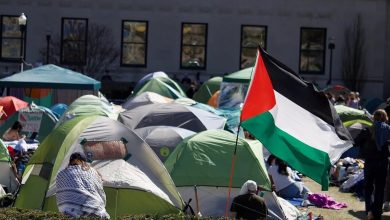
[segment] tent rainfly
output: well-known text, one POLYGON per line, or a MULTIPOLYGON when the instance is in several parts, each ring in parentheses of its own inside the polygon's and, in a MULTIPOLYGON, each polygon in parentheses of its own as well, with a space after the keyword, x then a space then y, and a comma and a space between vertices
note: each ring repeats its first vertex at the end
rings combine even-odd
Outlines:
POLYGON ((0 87, 19 88, 42 88, 65 89, 92 90, 97 91, 100 89, 101 85, 100 81, 98 81, 83 74, 51 64, 49 64, 18 73, 2 79, 0 79, 0 87))

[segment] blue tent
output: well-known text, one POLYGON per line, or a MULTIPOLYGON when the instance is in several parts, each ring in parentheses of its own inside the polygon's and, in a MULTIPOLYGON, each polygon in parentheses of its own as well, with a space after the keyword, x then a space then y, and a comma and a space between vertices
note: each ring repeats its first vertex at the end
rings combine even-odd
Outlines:
POLYGON ((101 82, 80 73, 54 65, 49 64, 18 73, 2 79, 0 79, 0 87, 19 88, 42 88, 65 89, 90 90, 98 91, 101 86, 101 82))

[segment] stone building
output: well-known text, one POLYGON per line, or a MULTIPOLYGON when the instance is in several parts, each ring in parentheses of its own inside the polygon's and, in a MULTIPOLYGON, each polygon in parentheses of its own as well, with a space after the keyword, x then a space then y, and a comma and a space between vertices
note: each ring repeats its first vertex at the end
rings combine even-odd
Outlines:
POLYGON ((363 97, 371 98, 376 97, 381 98, 390 96, 390 62, 386 62, 390 57, 390 2, 385 0, 247 0, 241 1, 227 0, 223 1, 155 0, 33 0, 0 0, 1 36, 0 72, 4 75, 20 71, 20 57, 22 53, 26 63, 34 65, 49 63, 57 63, 83 72, 98 79, 104 76, 116 82, 136 82, 143 74, 158 71, 163 71, 179 80, 186 77, 203 81, 212 76, 223 75, 252 65, 257 45, 261 44, 268 52, 305 78, 316 83, 322 89, 328 84, 344 84, 345 77, 343 73, 351 65, 355 67, 351 77, 357 80, 359 90, 363 97), (22 11, 28 17, 25 35, 21 35, 17 20, 22 11), (108 34, 106 39, 101 41, 96 39, 99 34, 90 29, 94 27, 98 29, 104 27, 108 34), (91 62, 91 52, 101 65, 95 69, 85 66, 91 62), (99 60, 96 55, 104 55, 115 58, 112 62, 99 60), (47 48, 50 54, 46 58, 47 48), (353 31, 360 27, 360 32, 353 31))

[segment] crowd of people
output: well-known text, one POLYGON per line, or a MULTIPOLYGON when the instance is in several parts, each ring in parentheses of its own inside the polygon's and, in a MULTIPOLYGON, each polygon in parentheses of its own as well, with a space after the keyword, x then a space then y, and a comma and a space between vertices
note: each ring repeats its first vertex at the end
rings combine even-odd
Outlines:
MULTIPOLYGON (((383 211, 390 211, 390 179, 389 156, 390 127, 388 117, 390 113, 390 96, 386 101, 386 106, 381 109, 377 109, 373 114, 373 125, 370 127, 364 128, 354 140, 355 145, 359 147, 359 154, 364 160, 364 188, 365 208, 367 219, 381 219, 383 211)), ((341 94, 337 95, 329 93, 325 93, 330 102, 335 105, 343 105, 357 109, 362 109, 361 101, 358 92, 350 92, 345 95, 341 94)))
POLYGON ((330 102, 335 105, 344 105, 353 108, 358 109, 362 109, 361 103, 360 94, 359 92, 350 92, 348 93, 335 94, 331 93, 325 93, 330 102))

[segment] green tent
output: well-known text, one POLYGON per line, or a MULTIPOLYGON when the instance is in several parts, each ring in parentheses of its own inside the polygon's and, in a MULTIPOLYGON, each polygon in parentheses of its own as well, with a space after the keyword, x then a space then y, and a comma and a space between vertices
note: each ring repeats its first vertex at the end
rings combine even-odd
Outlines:
POLYGON ((58 211, 55 196, 56 189, 55 184, 55 179, 58 172, 67 166, 70 155, 75 152, 82 152, 92 161, 91 165, 101 174, 104 181, 104 188, 107 198, 106 209, 113 220, 123 215, 144 214, 166 214, 179 212, 182 207, 183 203, 168 173, 161 162, 150 147, 132 131, 120 123, 107 117, 97 116, 89 116, 85 117, 77 117, 64 123, 58 127, 47 137, 34 154, 26 168, 23 178, 23 184, 14 206, 20 208, 38 209, 49 211, 58 211), (113 153, 101 154, 101 158, 97 159, 92 158, 87 155, 97 155, 97 152, 90 154, 84 144, 90 142, 97 143, 102 146, 104 151, 111 151, 121 147, 125 148, 126 156, 122 155, 112 158, 113 153), (113 148, 112 142, 116 142, 117 148, 113 148), (110 154, 111 158, 104 158, 110 154))
POLYGON ((343 105, 336 105, 335 107, 336 111, 339 115, 342 122, 343 122, 344 126, 348 127, 356 123, 360 123, 369 126, 371 126, 373 122, 372 116, 367 112, 366 111, 353 108, 343 105))
POLYGON ((103 97, 99 97, 92 95, 84 95, 75 100, 71 104, 63 114, 59 120, 57 126, 74 117, 81 116, 85 116, 98 115, 108 117, 116 120, 119 113, 115 111, 114 106, 110 103, 103 97))
POLYGON ((3 123, 0 127, 0 134, 3 135, 7 130, 9 128, 13 125, 15 121, 19 121, 23 126, 22 133, 27 135, 29 138, 34 132, 38 133, 36 139, 41 143, 48 134, 52 131, 59 119, 53 114, 51 110, 44 107, 38 106, 31 104, 30 106, 22 109, 20 109, 16 112, 3 123))
POLYGON ((19 184, 14 173, 12 172, 11 159, 10 154, 9 156, 8 150, 6 146, 2 140, 0 138, 0 186, 7 189, 7 191, 12 193, 16 191, 19 184))
POLYGON ((248 67, 250 68, 247 68, 234 72, 223 77, 223 82, 227 82, 242 83, 249 83, 251 78, 252 70, 253 72, 253 67, 248 67))
POLYGON ((222 82, 222 77, 213 77, 202 84, 202 85, 194 95, 193 98, 195 101, 200 102, 206 104, 214 93, 219 90, 220 90, 220 86, 222 82))
POLYGON ((153 92, 161 95, 166 97, 174 99, 182 97, 186 97, 185 93, 182 89, 176 82, 169 78, 165 77, 156 77, 150 79, 141 86, 140 85, 139 89, 134 90, 130 97, 138 96, 138 95, 143 93, 144 92, 153 92))
MULTIPOLYGON (((229 184, 233 154, 236 141, 236 135, 223 130, 208 130, 184 139, 175 149, 164 163, 184 200, 195 199, 194 190, 195 185, 197 188, 197 197, 201 206, 201 214, 208 216, 223 216, 225 210, 227 191, 229 184)), ((237 195, 243 183, 250 179, 256 181, 258 185, 266 189, 270 189, 270 181, 267 174, 263 157, 262 146, 260 142, 253 140, 245 140, 238 137, 237 156, 232 183, 233 191, 233 195, 237 195)))

